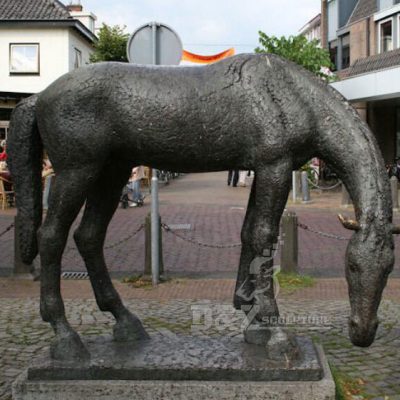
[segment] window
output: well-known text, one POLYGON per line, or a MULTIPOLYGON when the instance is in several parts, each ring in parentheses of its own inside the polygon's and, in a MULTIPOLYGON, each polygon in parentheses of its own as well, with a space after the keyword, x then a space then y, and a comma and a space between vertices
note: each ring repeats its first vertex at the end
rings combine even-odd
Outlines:
POLYGON ((80 50, 76 48, 74 48, 74 68, 76 69, 82 66, 82 54, 80 50))
POLYGON ((9 126, 9 122, 8 121, 4 121, 0 120, 0 141, 7 140, 8 130, 9 126))
POLYGON ((384 21, 379 24, 380 28, 379 29, 379 39, 380 53, 381 53, 393 50, 393 32, 392 19, 391 19, 384 21))
POLYGON ((339 64, 338 66, 340 70, 349 68, 350 66, 350 34, 346 34, 344 35, 339 37, 339 48, 340 46, 339 52, 340 60, 338 60, 339 64))
POLYGON ((396 111, 396 133, 397 145, 396 157, 400 157, 400 107, 398 107, 396 111))
POLYGON ((337 56, 337 46, 336 42, 335 44, 331 42, 329 45, 329 49, 330 57, 331 61, 334 66, 333 72, 337 70, 338 61, 337 56))
POLYGON ((350 47, 349 45, 345 45, 342 49, 342 66, 341 64, 342 69, 346 69, 350 67, 350 47))
POLYGON ((39 44, 10 44, 10 74, 39 74, 40 70, 39 55, 39 44))

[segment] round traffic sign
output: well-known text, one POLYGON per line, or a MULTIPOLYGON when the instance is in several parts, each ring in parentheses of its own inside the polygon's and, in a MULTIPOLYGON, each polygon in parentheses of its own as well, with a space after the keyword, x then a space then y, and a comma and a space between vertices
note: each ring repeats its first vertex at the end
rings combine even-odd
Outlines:
POLYGON ((162 23, 152 22, 139 27, 129 38, 127 46, 127 54, 129 62, 139 64, 168 65, 179 65, 182 57, 183 46, 181 40, 175 31, 167 25, 162 23))

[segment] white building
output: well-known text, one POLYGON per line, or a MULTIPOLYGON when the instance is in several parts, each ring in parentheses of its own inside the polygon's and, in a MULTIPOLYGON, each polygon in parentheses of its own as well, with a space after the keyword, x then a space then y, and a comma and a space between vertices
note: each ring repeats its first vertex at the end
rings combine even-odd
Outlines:
POLYGON ((308 41, 317 40, 321 40, 321 14, 319 14, 316 16, 306 24, 299 30, 299 34, 306 36, 306 37, 308 41))
POLYGON ((95 22, 96 18, 92 13, 84 13, 79 1, 74 2, 78 4, 66 6, 57 0, 0 0, 0 140, 6 137, 9 118, 12 110, 21 99, 41 91, 60 76, 72 70, 88 63, 96 40, 95 31, 95 22))

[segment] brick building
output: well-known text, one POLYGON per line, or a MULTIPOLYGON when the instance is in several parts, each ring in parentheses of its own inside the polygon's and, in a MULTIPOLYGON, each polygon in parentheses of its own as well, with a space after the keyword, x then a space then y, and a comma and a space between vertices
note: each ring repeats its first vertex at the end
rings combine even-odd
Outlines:
POLYGON ((322 0, 321 21, 321 44, 329 50, 340 80, 332 85, 350 101, 368 123, 375 134, 387 163, 393 162, 394 158, 400 157, 400 0, 322 0))

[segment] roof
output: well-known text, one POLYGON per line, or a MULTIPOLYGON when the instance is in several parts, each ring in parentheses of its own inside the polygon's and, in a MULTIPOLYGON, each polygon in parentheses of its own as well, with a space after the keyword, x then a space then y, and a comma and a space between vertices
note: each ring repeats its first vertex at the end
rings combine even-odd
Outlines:
POLYGON ((366 18, 374 14, 378 9, 376 0, 359 0, 347 24, 348 25, 349 25, 358 21, 366 18))
POLYGON ((386 52, 380 54, 357 60, 349 69, 347 77, 351 77, 357 75, 363 74, 376 71, 395 67, 400 65, 400 48, 392 51, 386 52))
POLYGON ((71 20, 72 18, 67 9, 62 3, 57 0, 0 0, 0 20, 42 20, 49 20, 53 21, 58 20, 71 20))
POLYGON ((321 24, 321 13, 320 13, 314 17, 303 26, 299 31, 300 32, 304 32, 312 28, 321 24))
POLYGON ((82 35, 87 40, 92 43, 97 40, 95 34, 91 31, 77 19, 73 18, 64 4, 58 0, 0 0, 0 25, 10 24, 14 25, 23 22, 25 27, 56 26, 72 27, 82 35))

